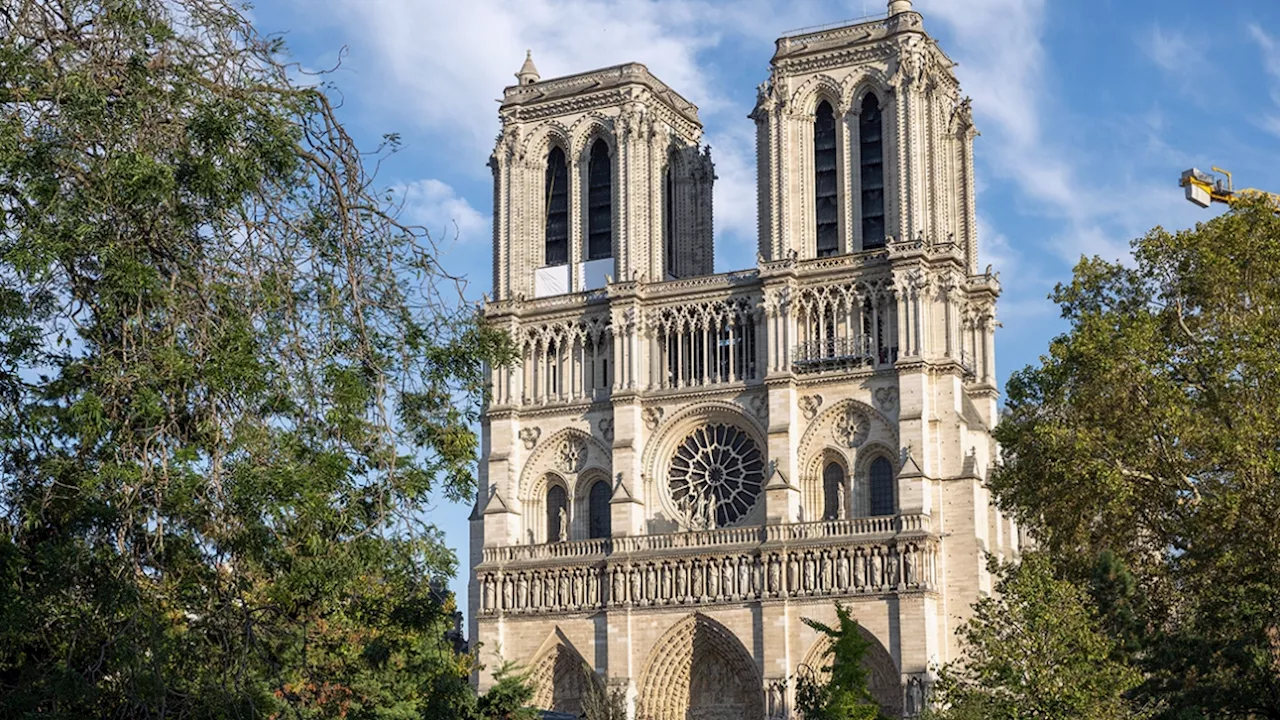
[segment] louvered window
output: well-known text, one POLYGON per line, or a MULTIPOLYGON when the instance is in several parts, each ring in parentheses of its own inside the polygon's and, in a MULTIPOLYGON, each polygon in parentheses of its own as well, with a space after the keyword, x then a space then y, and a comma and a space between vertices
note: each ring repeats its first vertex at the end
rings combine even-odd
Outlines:
POLYGON ((592 260, 604 259, 612 256, 612 173, 608 147, 604 140, 596 140, 590 153, 588 173, 588 236, 587 259, 592 260))
POLYGON ((885 243, 884 157, 882 136, 883 124, 879 100, 873 95, 868 95, 863 103, 859 121, 860 135, 862 243, 864 249, 883 247, 885 243))
POLYGON ((546 216, 544 264, 549 267, 568 264, 568 246, 569 224, 568 201, 568 175, 564 152, 558 146, 550 151, 547 160, 545 198, 546 216))
POLYGON ((832 106, 824 100, 817 109, 814 127, 815 192, 815 207, 817 246, 817 257, 824 257, 837 254, 839 249, 838 222, 836 122, 832 106))

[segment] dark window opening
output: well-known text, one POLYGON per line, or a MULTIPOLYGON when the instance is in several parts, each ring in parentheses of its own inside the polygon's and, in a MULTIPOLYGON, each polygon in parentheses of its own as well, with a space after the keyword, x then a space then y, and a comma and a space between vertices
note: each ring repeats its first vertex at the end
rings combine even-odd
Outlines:
POLYGON ((568 175, 564 152, 558 146, 550 151, 547 159, 546 180, 546 219, 544 264, 548 266, 564 265, 568 263, 569 218, 568 207, 568 175))
POLYGON ((612 173, 608 147, 604 140, 596 140, 591 151, 588 166, 588 235, 587 260, 597 260, 612 257, 612 173))
POLYGON ((885 231, 884 166, 882 132, 883 123, 879 100, 873 95, 868 95, 863 103, 859 121, 860 139, 862 237, 864 250, 885 246, 885 231))
POLYGON ((817 257, 835 256, 839 250, 837 182, 837 152, 836 123, 833 109, 828 102, 824 101, 818 106, 814 127, 815 193, 815 209, 817 240, 817 257))
POLYGON ((869 471, 870 499, 870 515, 875 516, 890 516, 895 514, 893 469, 889 461, 882 457, 872 462, 869 471))
POLYGON ((609 484, 604 481, 598 481, 592 487, 589 494, 589 538, 593 539, 606 538, 611 535, 610 498, 611 494, 609 484))
POLYGON ((669 163, 666 171, 665 184, 664 225, 664 237, 665 271, 672 276, 676 276, 676 185, 674 165, 669 163))
POLYGON ((567 497, 565 489, 559 485, 555 485, 548 490, 546 503, 547 521, 547 542, 560 542, 562 538, 567 539, 568 535, 567 497))
POLYGON ((842 496, 844 492, 844 470, 838 463, 832 462, 827 465, 823 473, 824 505, 823 520, 835 520, 842 519, 843 509, 842 496))

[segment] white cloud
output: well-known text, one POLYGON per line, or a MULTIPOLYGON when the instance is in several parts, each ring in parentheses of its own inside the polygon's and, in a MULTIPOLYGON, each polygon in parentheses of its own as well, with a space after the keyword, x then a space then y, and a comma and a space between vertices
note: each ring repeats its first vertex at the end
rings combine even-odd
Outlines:
POLYGON ((436 242, 445 245, 455 244, 464 245, 489 242, 491 219, 476 210, 449 185, 437 179, 423 179, 395 188, 397 199, 402 205, 401 218, 406 223, 425 227, 436 242))
POLYGON ((1164 71, 1184 78, 1198 74, 1198 69, 1204 66, 1205 55, 1202 49, 1189 41, 1184 33, 1177 31, 1168 31, 1157 24, 1152 26, 1150 33, 1140 41, 1140 45, 1150 60, 1164 71))

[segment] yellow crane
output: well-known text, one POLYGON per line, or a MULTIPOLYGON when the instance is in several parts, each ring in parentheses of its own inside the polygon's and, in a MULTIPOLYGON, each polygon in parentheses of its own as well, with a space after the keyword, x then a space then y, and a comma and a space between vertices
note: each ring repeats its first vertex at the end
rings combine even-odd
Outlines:
POLYGON ((1185 190, 1186 199, 1201 207, 1208 208, 1215 202, 1231 205, 1235 200, 1250 197, 1262 197, 1267 199, 1280 211, 1280 195, 1251 188, 1235 190, 1233 183, 1233 178, 1230 172, 1217 167, 1211 167, 1213 175, 1193 168, 1182 173, 1180 184, 1185 190))

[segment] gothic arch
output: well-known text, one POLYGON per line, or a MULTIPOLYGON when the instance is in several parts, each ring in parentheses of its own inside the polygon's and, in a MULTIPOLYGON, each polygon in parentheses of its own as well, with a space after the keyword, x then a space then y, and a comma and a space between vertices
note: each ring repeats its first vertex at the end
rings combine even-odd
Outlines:
POLYGON ((637 710, 637 720, 686 720, 690 717, 712 716, 716 717, 759 718, 764 714, 763 685, 758 667, 742 642, 726 627, 702 614, 692 614, 670 627, 650 652, 640 677, 637 710))
POLYGON ((609 149, 610 158, 617 158, 617 144, 613 121, 597 112, 585 116, 576 121, 570 129, 569 134, 572 139, 572 156, 576 162, 585 163, 591 148, 597 139, 603 139, 609 149))
POLYGON ((802 110, 807 115, 813 115, 816 111, 819 104, 824 100, 830 103, 838 118, 848 110, 847 96, 839 81, 825 74, 811 78, 801 85, 792 95, 790 107, 802 110))
MULTIPOLYGON (((548 487, 548 477, 560 478, 564 484, 569 498, 570 512, 575 504, 573 499, 583 475, 598 473, 607 478, 611 476, 611 452, 601 442, 584 431, 574 428, 565 428, 540 441, 525 463, 520 475, 519 492, 525 537, 531 544, 551 540, 545 537, 542 519, 543 499, 548 487)), ((577 522, 570 516, 570 527, 577 528, 577 522)), ((577 539, 576 533, 571 532, 572 539, 577 539)))
POLYGON ((895 514, 899 511, 899 490, 897 486, 897 480, 900 469, 900 463, 897 451, 883 442, 874 441, 868 443, 859 449, 856 456, 851 477, 853 490, 853 506, 859 516, 869 516, 871 512, 871 487, 870 474, 871 464, 876 460, 882 458, 886 460, 892 470, 892 479, 890 485, 893 495, 893 506, 895 514))
MULTIPOLYGON (((902 690, 899 671, 891 655, 875 636, 859 624, 858 629, 860 633, 870 644, 862 663, 867 672, 868 684, 873 697, 889 717, 900 717, 902 709, 902 690)), ((820 635, 805 655, 803 661, 797 668, 797 673, 812 672, 824 681, 830 678, 830 672, 823 669, 829 662, 826 655, 832 645, 832 640, 825 635, 820 635)))
MULTIPOLYGON (((866 470, 860 463, 869 447, 884 449, 898 446, 896 426, 884 415, 869 405, 852 399, 846 399, 831 406, 814 419, 801 437, 797 457, 800 461, 802 502, 811 516, 821 519, 822 481, 821 473, 825 458, 835 453, 844 460, 849 488, 853 490, 848 517, 865 516, 867 506, 862 501, 859 484, 866 470), (866 417, 866 428, 850 427, 845 424, 850 415, 866 417)), ((890 450, 888 454, 891 460, 894 454, 890 450)))
POLYGON ((566 160, 572 160, 572 134, 569 128, 556 121, 545 121, 526 137, 523 150, 524 157, 528 158, 532 162, 540 165, 545 163, 546 157, 552 146, 559 146, 566 154, 566 160))
POLYGON ((840 519, 846 519, 851 516, 852 505, 850 501, 854 478, 854 465, 848 453, 830 444, 821 448, 801 469, 801 498, 802 520, 806 522, 816 521, 824 519, 825 509, 825 484, 824 471, 829 464, 834 463, 840 466, 844 474, 843 492, 846 511, 840 519))
POLYGON ((862 68, 860 72, 852 73, 845 77, 842 86, 843 97, 847 99, 849 109, 860 110, 861 104, 868 93, 875 94, 881 104, 882 108, 887 108, 892 99, 892 84, 887 75, 877 68, 862 68))
POLYGON ((531 665, 530 679, 535 689, 533 704, 534 708, 579 716, 582 712, 582 701, 594 684, 599 689, 600 683, 592 668, 557 626, 543 644, 531 665))

